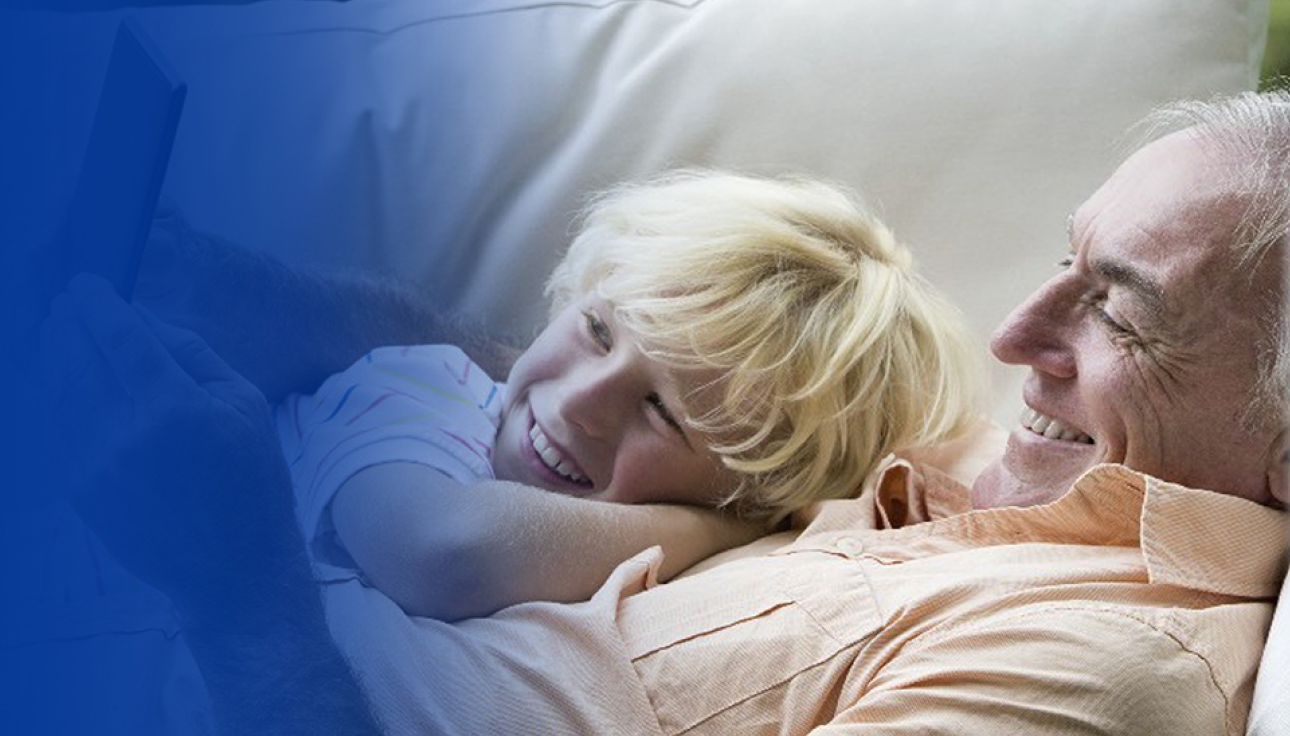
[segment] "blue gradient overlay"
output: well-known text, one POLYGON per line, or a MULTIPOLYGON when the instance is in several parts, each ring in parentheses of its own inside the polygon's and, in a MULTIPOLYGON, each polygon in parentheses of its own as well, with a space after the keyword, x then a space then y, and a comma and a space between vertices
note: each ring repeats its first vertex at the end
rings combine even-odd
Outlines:
MULTIPOLYGON (((102 341, 123 313, 153 334, 152 357, 158 344, 177 355, 187 348, 148 312, 109 310, 102 296, 75 296, 51 307, 51 296, 65 291, 55 243, 76 184, 113 35, 124 11, 110 9, 111 1, 66 2, 54 13, 7 7, 0 14, 0 242, 3 255, 3 453, 0 508, 0 730, 7 734, 215 734, 211 702, 173 602, 126 569, 144 568, 152 576, 183 576, 181 561, 131 558, 129 536, 106 543, 80 518, 87 512, 119 525, 128 511, 140 525, 164 525, 168 509, 118 505, 95 507, 96 489, 129 493, 131 481, 175 478, 174 460, 194 445, 208 446, 220 416, 187 437, 191 422, 142 433, 147 406, 185 401, 183 393, 168 394, 167 381, 183 379, 250 405, 265 398, 223 375, 205 356, 178 355, 166 374, 102 341), (103 458, 126 446, 131 452, 125 477, 103 476, 103 458), (134 372, 117 382, 103 378, 104 365, 134 372)), ((337 95, 366 95, 380 80, 330 52, 348 44, 379 43, 381 34, 337 36, 316 29, 317 45, 295 44, 291 55, 277 55, 266 39, 286 31, 267 13, 264 29, 222 25, 234 16, 212 11, 209 34, 198 33, 190 17, 175 13, 176 29, 162 7, 142 10, 144 25, 190 87, 163 196, 182 210, 195 227, 286 260, 321 267, 371 265, 363 249, 389 228, 374 197, 350 202, 316 200, 329 173, 323 162, 341 151, 351 159, 372 156, 372 180, 346 182, 352 190, 380 189, 378 161, 393 155, 373 136, 346 127, 334 141, 318 134, 337 95)), ((274 306, 272 300, 230 284, 222 293, 203 293, 197 306, 214 314, 243 315, 274 306)), ((365 123, 395 141, 430 134, 425 109, 410 109, 401 120, 369 116, 365 123)), ((185 582, 192 598, 228 596, 227 582, 185 582)), ((270 558, 281 551, 243 547, 240 554, 270 558)), ((185 285, 177 282, 171 303, 183 303, 185 285)), ((461 153, 463 141, 445 147, 445 155, 461 153)), ((234 516, 211 524, 243 525, 234 516)), ((430 189, 422 194, 429 202, 441 198, 430 189)), ((175 483, 176 499, 190 489, 175 483)), ((227 463, 241 462, 233 447, 227 463)))

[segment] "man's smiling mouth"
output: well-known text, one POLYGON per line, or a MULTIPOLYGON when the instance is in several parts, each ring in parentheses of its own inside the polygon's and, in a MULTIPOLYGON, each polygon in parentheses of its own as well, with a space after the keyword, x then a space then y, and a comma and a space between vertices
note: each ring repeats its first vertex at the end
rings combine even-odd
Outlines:
POLYGON ((543 464, 559 475, 575 483, 582 484, 588 484, 589 480, 581 474, 574 463, 564 458, 558 450, 553 447, 546 436, 535 422, 530 429, 529 434, 533 447, 543 464))
POLYGON ((1029 407, 1024 407, 1019 420, 1021 425, 1028 430, 1049 439, 1091 445, 1095 444, 1091 436, 1066 426, 1059 421, 1051 418, 1029 407))

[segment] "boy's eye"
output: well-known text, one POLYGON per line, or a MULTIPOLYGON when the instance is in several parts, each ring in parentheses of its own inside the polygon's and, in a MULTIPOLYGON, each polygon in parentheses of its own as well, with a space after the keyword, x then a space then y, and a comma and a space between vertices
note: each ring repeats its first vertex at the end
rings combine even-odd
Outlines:
POLYGON ((584 314, 588 331, 592 338, 602 349, 607 350, 612 346, 612 337, 606 324, 593 312, 587 310, 584 314))
POLYGON ((647 402, 653 409, 670 427, 683 434, 682 429, 679 422, 666 405, 657 393, 651 393, 646 398, 647 402))

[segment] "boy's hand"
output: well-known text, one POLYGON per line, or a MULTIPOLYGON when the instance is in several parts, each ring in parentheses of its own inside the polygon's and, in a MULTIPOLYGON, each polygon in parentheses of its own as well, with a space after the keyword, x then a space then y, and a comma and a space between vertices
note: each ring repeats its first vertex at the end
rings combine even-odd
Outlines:
POLYGON ((731 513, 701 507, 661 505, 653 508, 655 533, 665 552, 664 562, 659 571, 659 580, 667 581, 706 559, 721 552, 753 542, 768 533, 764 527, 737 518, 731 513))
POLYGON ((162 196, 157 208, 134 288, 134 301, 144 305, 155 315, 167 322, 203 334, 209 332, 203 327, 208 327, 196 302, 194 272, 200 267, 191 251, 190 242, 195 235, 173 201, 162 196))
POLYGON ((254 358, 269 352, 265 333, 278 331, 269 318, 280 305, 271 302, 272 296, 280 294, 287 276, 266 258, 237 248, 215 237, 194 231, 173 201, 163 197, 159 203, 135 285, 132 299, 162 321, 197 334, 240 373, 257 383, 264 371, 254 358))
POLYGON ((41 334, 41 360, 62 475, 60 485, 77 511, 124 566, 171 597, 179 609, 205 620, 234 622, 242 612, 230 608, 256 598, 261 610, 283 591, 284 573, 301 571, 302 552, 291 509, 290 477, 276 439, 268 406, 258 390, 226 365, 199 336, 164 323, 124 303, 104 279, 81 274, 56 301, 41 334))

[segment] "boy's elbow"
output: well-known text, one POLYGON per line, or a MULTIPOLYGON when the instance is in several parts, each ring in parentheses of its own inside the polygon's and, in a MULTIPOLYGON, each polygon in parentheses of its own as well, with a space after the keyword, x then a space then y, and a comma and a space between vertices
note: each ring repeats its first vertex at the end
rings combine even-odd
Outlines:
POLYGON ((482 535, 473 533, 468 525, 426 541, 410 568, 417 571, 415 576, 405 580, 405 585, 392 587, 386 594, 408 614, 448 622, 490 615, 506 605, 502 588, 503 576, 498 571, 499 564, 494 551, 490 551, 482 535))
POLYGON ((500 592, 506 577, 495 540, 495 521, 480 504, 476 489, 447 482, 438 473, 416 465, 384 464, 360 472, 338 491, 332 506, 332 518, 341 541, 371 584, 410 615, 452 621, 490 614, 504 606, 500 592), (427 487, 428 479, 436 483, 427 487))

